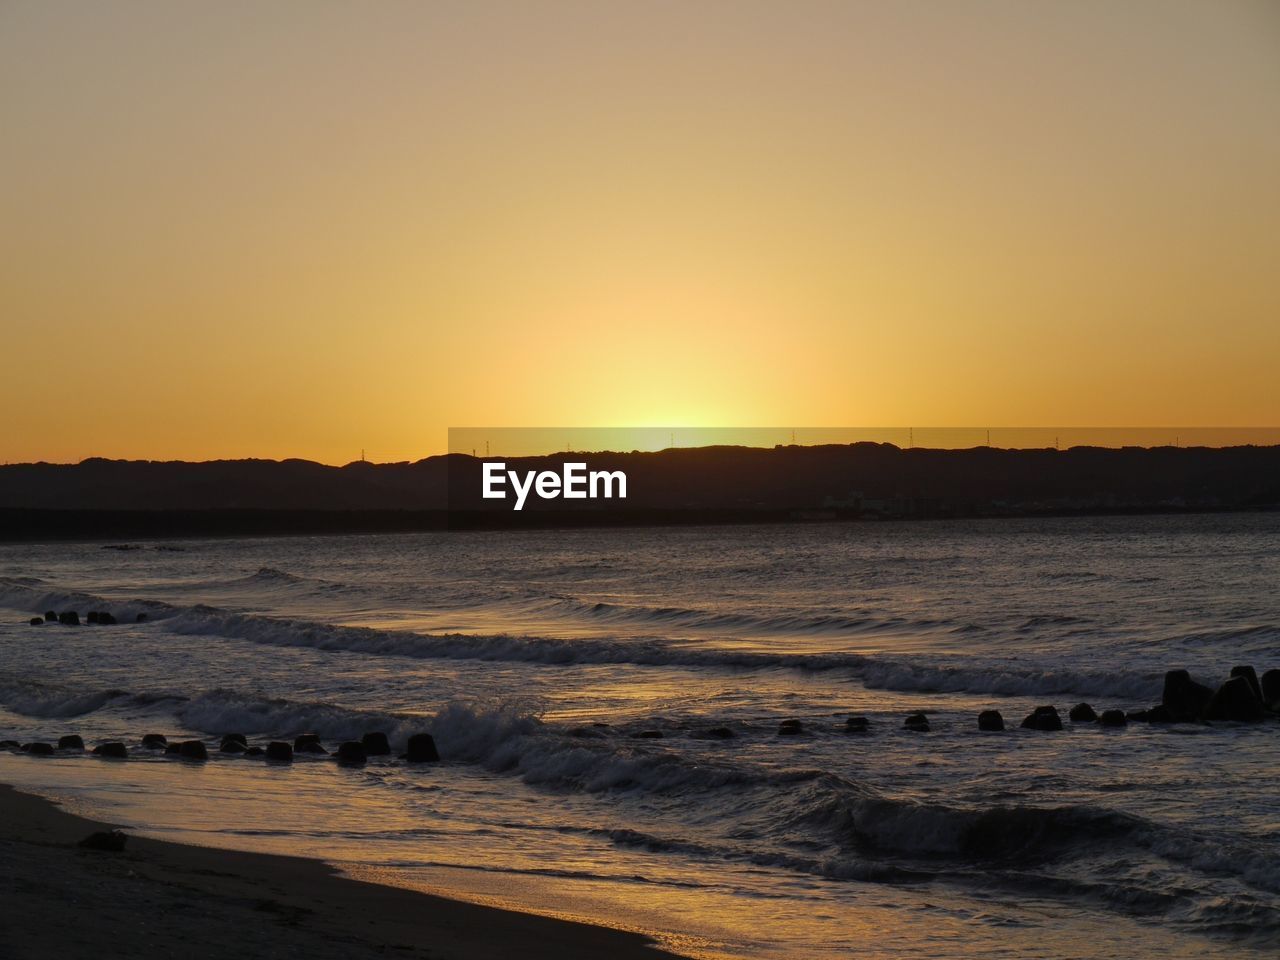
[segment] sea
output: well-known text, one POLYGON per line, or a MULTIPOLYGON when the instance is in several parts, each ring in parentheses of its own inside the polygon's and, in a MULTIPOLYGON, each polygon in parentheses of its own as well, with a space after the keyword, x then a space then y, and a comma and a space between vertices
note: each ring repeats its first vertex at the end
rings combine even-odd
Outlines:
POLYGON ((0 739, 127 743, 127 761, 67 751, 48 758, 0 749, 0 781, 56 799, 66 807, 163 840, 322 858, 353 877, 647 932, 672 951, 700 958, 1275 957, 1280 950, 1280 724, 1130 724, 1118 729, 1066 718, 1076 703, 1133 711, 1159 702, 1165 671, 1179 667, 1214 685, 1238 665, 1280 668, 1280 514, 835 523, 0 545, 0 739), (234 731, 254 745, 316 732, 328 750, 371 731, 388 734, 394 753, 352 767, 309 753, 286 765, 219 751, 220 736, 234 731), (206 740, 211 758, 197 763, 141 747, 144 733, 206 740), (116 625, 29 624, 47 610, 111 611, 116 625), (419 765, 399 757, 409 735, 432 734, 443 760, 419 765), (1019 728, 1023 717, 1044 704, 1062 712, 1061 732, 1019 728), (980 732, 975 717, 999 709, 1010 729, 980 732), (866 717, 866 730, 849 732, 848 717, 866 717), (779 735, 785 720, 799 720, 800 733, 779 735), (903 726, 918 711, 929 730, 903 726))

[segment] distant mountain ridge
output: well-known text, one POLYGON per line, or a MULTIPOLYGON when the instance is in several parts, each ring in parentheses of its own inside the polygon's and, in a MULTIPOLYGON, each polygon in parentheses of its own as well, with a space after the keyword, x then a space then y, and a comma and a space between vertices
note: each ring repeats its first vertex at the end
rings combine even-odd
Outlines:
MULTIPOLYGON (((614 503, 553 501, 531 504, 532 511, 736 511, 818 511, 836 515, 955 516, 1166 509, 1252 509, 1280 504, 1280 446, 1026 449, 903 449, 890 444, 858 443, 848 445, 674 448, 657 452, 608 452, 505 459, 512 469, 557 469, 566 460, 586 461, 594 468, 626 471, 629 481, 628 500, 614 503)), ((482 459, 453 453, 412 462, 377 464, 360 461, 337 467, 303 460, 129 461, 92 458, 77 464, 20 464, 0 466, 0 510, 77 511, 509 511, 510 506, 480 499, 482 459)))
POLYGON ((76 464, 21 464, 0 466, 0 509, 89 510, 361 510, 384 509, 415 510, 444 509, 446 505, 446 457, 437 457, 412 463, 373 464, 359 461, 339 467, 303 460, 132 461, 91 458, 76 464))

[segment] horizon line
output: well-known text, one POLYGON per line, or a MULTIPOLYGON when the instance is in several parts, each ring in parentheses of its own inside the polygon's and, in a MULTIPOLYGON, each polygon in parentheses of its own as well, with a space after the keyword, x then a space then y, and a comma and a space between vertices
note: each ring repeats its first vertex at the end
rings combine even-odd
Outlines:
MULTIPOLYGON (((364 466, 374 467, 415 465, 438 459, 457 458, 481 461, 503 459, 535 459, 579 455, 656 455, 668 453, 734 449, 765 452, 794 449, 810 449, 867 446, 891 448, 900 452, 936 452, 957 453, 987 450, 1000 453, 1041 452, 1067 453, 1078 450, 1180 450, 1193 451, 1253 448, 1260 449, 1280 446, 1280 437, 1271 443, 1204 443, 1120 444, 1076 443, 1069 445, 1002 446, 980 443, 963 446, 900 445, 889 441, 857 440, 845 442, 782 443, 772 445, 717 443, 683 446, 679 445, 648 449, 635 448, 563 449, 507 453, 498 451, 482 454, 453 450, 428 454, 414 459, 378 460, 363 458, 342 462, 320 460, 302 456, 265 457, 261 456, 222 456, 199 459, 90 455, 75 461, 44 460, 4 461, 0 467, 75 467, 97 462, 117 464, 169 464, 202 465, 222 463, 301 463, 337 469, 364 466)), ((1248 430, 1275 430, 1280 434, 1280 428, 1242 428, 1248 430)))

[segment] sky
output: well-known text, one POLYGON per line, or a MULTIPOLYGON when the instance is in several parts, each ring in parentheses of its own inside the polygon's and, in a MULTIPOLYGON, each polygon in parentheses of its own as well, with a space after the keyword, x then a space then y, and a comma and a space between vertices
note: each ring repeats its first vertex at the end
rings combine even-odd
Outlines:
POLYGON ((1278 426, 1280 421, 1280 7, 1264 0, 853 2, 690 2, 80 3, 0 2, 0 461, 246 457, 405 460, 446 450, 448 427, 1026 426, 1278 426))

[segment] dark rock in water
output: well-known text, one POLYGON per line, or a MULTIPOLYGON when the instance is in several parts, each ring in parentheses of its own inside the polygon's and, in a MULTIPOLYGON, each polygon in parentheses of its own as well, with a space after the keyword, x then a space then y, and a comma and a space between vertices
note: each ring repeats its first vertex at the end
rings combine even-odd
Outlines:
POLYGON ((57 622, 59 618, 57 612, 51 610, 45 612, 44 617, 45 622, 57 622))
POLYGON ((1021 723, 1022 728, 1044 731, 1059 731, 1063 729, 1062 721, 1055 706, 1042 706, 1036 708, 1033 713, 1027 716, 1021 723))
POLYGON ((364 734, 361 741, 368 756, 385 756, 391 753, 390 745, 386 734, 381 732, 369 732, 364 734))
POLYGON ((659 730, 646 730, 644 731, 639 731, 632 734, 632 738, 643 739, 660 739, 664 738, 664 733, 659 730))
POLYGON ((59 623, 65 625, 80 625, 81 621, 76 611, 65 611, 59 614, 58 619, 59 623))
POLYGON ((736 736, 733 730, 727 727, 715 727, 702 730, 693 734, 694 737, 700 739, 732 739, 736 736))
POLYGON ((146 622, 147 618, 147 614, 141 612, 136 615, 135 622, 138 623, 146 622))
POLYGON ((162 734, 151 733, 143 736, 141 744, 144 748, 153 749, 164 748, 167 744, 167 737, 162 734))
POLYGON ((230 737, 224 737, 221 742, 219 748, 220 752, 230 754, 240 754, 246 752, 247 748, 245 744, 242 740, 230 737))
POLYGON ((41 626, 46 622, 43 618, 39 617, 32 617, 29 621, 29 625, 34 626, 41 626))
POLYGON ((1247 680, 1254 692, 1256 698, 1261 704, 1266 702, 1257 674, 1253 667, 1249 665, 1240 665, 1231 668, 1229 676, 1233 678, 1238 676, 1243 677, 1247 680))
POLYGON ((364 764, 367 760, 367 752, 363 743, 358 741, 347 741, 340 744, 336 752, 338 762, 344 764, 364 764))
POLYGON ((0 748, 11 749, 18 749, 21 745, 19 741, 10 739, 3 740, 0 740, 0 748))
POLYGON ((115 625, 117 620, 111 612, 101 611, 98 614, 98 619, 97 621, 99 625, 115 625))
POLYGON ((1214 691, 1209 687, 1192 680, 1188 671, 1184 669, 1168 671, 1165 676, 1161 703, 1179 720, 1190 722, 1199 720, 1213 695, 1214 691))
POLYGON ((1145 712, 1144 720, 1149 723, 1178 723, 1181 719, 1174 712, 1163 704, 1159 704, 1154 706, 1145 712))
POLYGON ((1095 722, 1098 718, 1096 713, 1090 704, 1086 703, 1080 703, 1069 710, 1069 719, 1073 722, 1095 722))
POLYGON ((593 727, 586 727, 580 726, 572 728, 568 731, 568 735, 572 737, 586 739, 605 739, 605 734, 593 727))
POLYGON ((845 732, 850 733, 861 733, 869 731, 869 719, 864 716, 851 716, 846 719, 845 726, 845 732))
POLYGON ((1226 681, 1213 695, 1205 710, 1204 719, 1212 721, 1258 722, 1266 718, 1266 712, 1260 700, 1255 696, 1253 688, 1245 676, 1236 676, 1226 681))
POLYGON ((1142 722, 1162 724, 1168 724, 1184 722, 1190 722, 1188 718, 1176 715, 1173 711, 1163 704, 1158 704, 1148 709, 1127 712, 1126 717, 1128 722, 1142 722))
POLYGON ((1269 705, 1277 704, 1280 700, 1280 669, 1270 669, 1263 673, 1260 680, 1263 702, 1269 705))
POLYGON ((82 848, 110 852, 119 852, 124 851, 127 835, 118 830, 94 832, 80 841, 77 845, 82 848))
POLYGON ((295 753, 327 754, 329 752, 321 745, 319 735, 310 733, 300 735, 296 737, 293 745, 293 749, 295 753))
POLYGON ((51 756, 54 752, 54 747, 50 744, 46 742, 31 742, 22 746, 22 751, 34 756, 51 756))
POLYGON ((907 716, 904 721, 903 728, 915 732, 929 732, 930 726, 927 717, 922 713, 916 713, 907 716))
POLYGON ((254 757, 263 756, 265 752, 264 748, 257 746, 250 746, 244 752, 245 757, 254 757))
POLYGON ((84 750, 84 745, 83 739, 78 735, 73 734, 61 736, 56 747, 60 750, 84 750))
POLYGON ((90 611, 86 613, 85 622, 88 624, 97 624, 99 615, 97 611, 90 611))
POLYGON ((290 762, 293 760, 294 752, 293 746, 287 742, 281 741, 272 741, 267 746, 265 752, 265 758, 268 760, 282 762, 290 762))
POLYGON ((243 746, 247 747, 248 743, 247 738, 243 733, 227 733, 222 735, 222 740, 224 743, 228 741, 238 741, 243 746))
POLYGON ((120 742, 108 742, 96 746, 92 751, 95 755, 106 758, 119 759, 128 759, 128 750, 124 743, 120 742))
POLYGON ((1098 718, 1097 722, 1104 727, 1119 727, 1126 726, 1128 721, 1124 711, 1116 709, 1105 710, 1098 718))
POLYGON ((803 733, 803 726, 800 720, 796 719, 786 719, 781 722, 776 735, 783 736, 795 736, 803 733))
POLYGON ((165 755, 179 755, 181 751, 181 742, 170 742, 165 745, 164 751, 165 755))
POLYGON ((427 733, 413 734, 408 738, 405 759, 410 762, 438 762, 440 757, 432 735, 427 733))
POLYGON ((190 740, 182 742, 179 746, 179 754, 183 759, 192 760, 203 761, 208 759, 208 754, 206 746, 202 740, 190 740))
POLYGON ((979 713, 977 722, 979 730, 984 731, 1004 731, 1005 725, 1002 714, 997 710, 985 710, 979 713))

